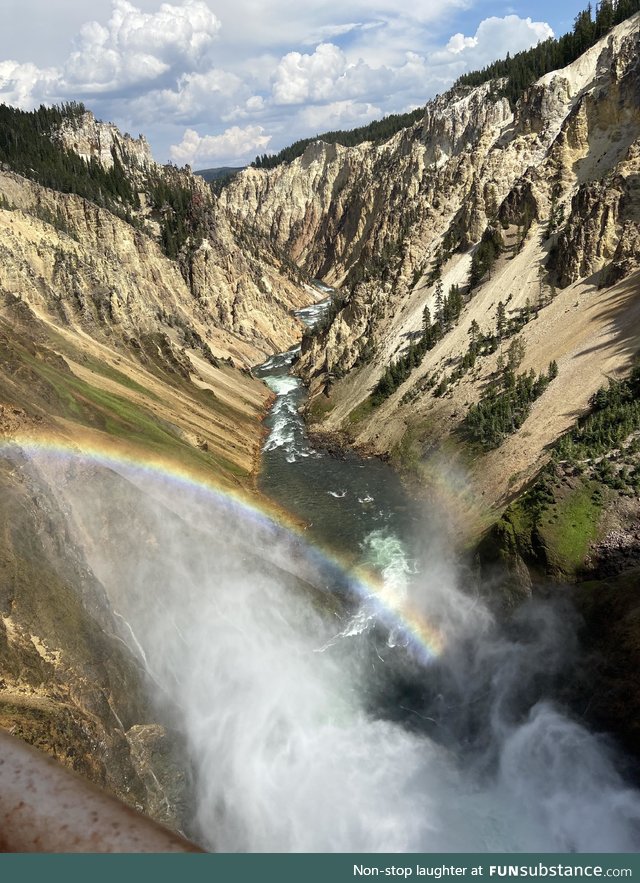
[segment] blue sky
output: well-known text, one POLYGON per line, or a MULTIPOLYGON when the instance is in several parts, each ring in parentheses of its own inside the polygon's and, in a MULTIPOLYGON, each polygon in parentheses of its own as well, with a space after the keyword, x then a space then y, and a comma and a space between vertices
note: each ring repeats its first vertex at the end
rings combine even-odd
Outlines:
POLYGON ((80 99, 99 116, 134 134, 145 132, 156 159, 200 167, 244 164, 260 153, 275 151, 296 139, 334 128, 350 128, 392 112, 402 112, 422 104, 449 85, 461 73, 530 46, 552 33, 564 33, 587 0, 503 0, 343 0, 339 3, 314 0, 295 6, 288 0, 100 0, 3 0, 0 34, 0 100, 26 108, 62 100, 80 99))

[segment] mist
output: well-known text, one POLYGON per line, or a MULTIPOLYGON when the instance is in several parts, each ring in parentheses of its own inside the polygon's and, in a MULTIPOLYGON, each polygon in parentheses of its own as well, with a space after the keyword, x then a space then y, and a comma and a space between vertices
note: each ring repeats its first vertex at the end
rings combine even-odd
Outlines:
POLYGON ((381 528, 362 555, 381 572, 389 604, 382 606, 375 595, 349 595, 349 580, 319 558, 298 537, 216 497, 137 470, 37 456, 24 468, 35 469, 63 506, 68 529, 107 593, 120 635, 145 666, 156 702, 165 706, 184 734, 193 771, 192 835, 206 848, 222 851, 458 852, 473 851, 635 851, 640 845, 640 793, 624 782, 612 743, 576 722, 558 701, 564 680, 573 676, 578 660, 575 616, 567 605, 544 602, 524 604, 506 627, 498 624, 474 587, 472 576, 447 553, 442 538, 425 527, 419 563, 404 558, 402 540, 381 528), (441 650, 429 657, 388 610, 403 602, 441 632, 441 650))

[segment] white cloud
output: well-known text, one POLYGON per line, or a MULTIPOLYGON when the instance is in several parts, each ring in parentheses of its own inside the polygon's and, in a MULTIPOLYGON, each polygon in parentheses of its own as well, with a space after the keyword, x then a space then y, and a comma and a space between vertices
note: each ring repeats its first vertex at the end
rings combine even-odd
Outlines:
POLYGON ((262 111, 265 106, 265 102, 263 97, 258 95, 254 95, 249 98, 245 103, 246 110, 251 113, 258 112, 262 111))
POLYGON ((280 60, 272 80, 272 100, 275 105, 291 105, 332 103, 336 101, 365 100, 372 102, 386 104, 389 96, 397 105, 399 93, 418 89, 419 101, 425 100, 425 86, 427 75, 425 58, 414 52, 405 52, 403 57, 395 67, 384 65, 372 66, 360 59, 352 63, 342 50, 333 44, 320 44, 313 54, 289 53, 280 60))
POLYGON ((351 100, 343 100, 320 105, 310 106, 303 108, 298 117, 299 123, 311 133, 319 133, 330 130, 355 127, 365 124, 382 115, 381 107, 368 103, 361 103, 351 100))
POLYGON ((243 81, 237 74, 216 68, 212 69, 204 73, 190 73, 182 75, 178 80, 176 87, 172 90, 164 90, 159 94, 158 111, 163 107, 168 111, 175 114, 180 118, 187 116, 198 116, 205 107, 210 113, 224 106, 239 96, 248 93, 243 81))
POLYGON ((322 42, 341 42, 338 38, 347 35, 349 42, 356 40, 359 48, 366 46, 366 40, 377 33, 382 44, 394 43, 394 51, 402 52, 408 48, 417 49, 424 40, 424 28, 448 16, 455 14, 455 10, 469 8, 475 0, 431 0, 421 3, 414 0, 343 0, 338 4, 317 0, 292 6, 291 0, 271 0, 267 3, 216 0, 216 7, 223 22, 224 32, 234 46, 243 45, 255 53, 267 51, 280 57, 288 51, 316 45, 322 42), (407 37, 414 33, 413 41, 407 43, 407 37))
POLYGON ((446 49, 453 54, 457 54, 467 48, 470 48, 476 46, 478 41, 476 37, 466 37, 461 33, 457 33, 451 37, 447 44, 446 49))
POLYGON ((553 31, 547 23, 534 21, 530 18, 523 19, 513 13, 502 18, 493 16, 485 19, 480 23, 474 36, 467 37, 460 33, 453 35, 444 49, 430 55, 430 61, 435 64, 444 64, 464 61, 464 70, 473 70, 505 56, 508 51, 512 54, 529 48, 541 41, 553 36, 553 31))
POLYGON ((152 83, 170 72, 178 73, 196 70, 206 59, 220 27, 220 22, 203 0, 184 0, 181 6, 163 3, 157 13, 146 13, 126 0, 113 0, 112 13, 106 27, 95 21, 84 24, 75 42, 75 48, 64 65, 63 78, 68 88, 75 88, 85 93, 103 93, 152 83))
POLYGON ((337 80, 345 75, 348 64, 345 54, 338 47, 330 43, 320 43, 312 54, 302 54, 298 52, 287 53, 281 60, 275 72, 273 83, 273 100, 277 105, 300 104, 310 100, 328 100, 333 96, 337 80))
MULTIPOLYGON (((313 2, 302 6, 291 16, 290 0, 274 0, 258 6, 254 0, 93 0, 96 20, 80 25, 70 53, 61 56, 56 67, 39 67, 22 56, 19 61, 0 61, 0 99, 26 108, 45 102, 82 98, 100 116, 130 130, 146 132, 160 160, 168 155, 183 162, 233 158, 271 145, 274 151, 298 138, 328 129, 362 124, 369 119, 419 106, 438 91, 444 91, 461 73, 478 68, 499 57, 524 49, 552 34, 548 24, 512 15, 485 18, 469 36, 457 25, 438 41, 433 23, 445 14, 454 17, 456 8, 468 7, 472 0, 434 0, 426 5, 410 0, 346 0, 339 6, 313 2)), ((46 0, 20 0, 21 8, 43 4, 46 0)), ((77 0, 55 0, 73 6, 77 0)), ((7 36, 0 31, 0 46, 7 36)))
POLYGON ((180 164, 187 164, 192 165, 218 161, 232 162, 236 160, 244 159, 266 149, 271 139, 270 135, 264 134, 264 129, 258 125, 250 125, 243 128, 236 126, 229 128, 222 134, 201 136, 193 129, 187 129, 180 144, 173 145, 170 150, 170 157, 180 164))
POLYGON ((371 21, 367 22, 347 22, 336 24, 327 24, 318 28, 301 41, 305 45, 316 45, 322 42, 357 32, 365 32, 374 28, 384 27, 384 21, 371 21))
POLYGON ((262 118, 269 112, 269 105, 263 96, 257 95, 252 95, 241 104, 234 105, 231 110, 221 114, 221 120, 226 123, 239 120, 262 118))
POLYGON ((46 99, 56 89, 59 78, 59 73, 55 68, 41 69, 30 63, 22 64, 9 60, 0 62, 0 101, 28 110, 41 101, 46 99))
MULTIPOLYGON (((187 93, 215 89, 214 80, 221 73, 211 69, 211 51, 221 23, 203 0, 182 0, 181 6, 163 3, 157 12, 147 13, 126 0, 112 0, 111 15, 106 25, 91 21, 84 24, 74 42, 74 49, 60 67, 41 70, 34 65, 3 61, 0 70, 0 95, 3 99, 26 106, 33 106, 41 98, 64 95, 75 98, 108 95, 126 92, 129 96, 176 82, 178 95, 187 93), (205 83, 199 84, 196 72, 204 68, 205 83)), ((228 74, 223 88, 229 88, 232 75, 228 74)))

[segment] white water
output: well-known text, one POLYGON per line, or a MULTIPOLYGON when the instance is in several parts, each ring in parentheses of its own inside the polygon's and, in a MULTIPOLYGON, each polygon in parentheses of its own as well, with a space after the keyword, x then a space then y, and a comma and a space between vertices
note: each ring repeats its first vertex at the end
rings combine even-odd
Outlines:
POLYGON ((268 563, 303 561, 302 553, 261 528, 149 477, 77 468, 62 476, 45 462, 40 465, 71 514, 72 528, 114 604, 129 623, 121 636, 146 657, 151 674, 184 728, 195 770, 195 827, 203 844, 224 851, 633 851, 639 846, 640 797, 619 778, 607 745, 539 695, 538 681, 561 671, 573 649, 566 613, 536 606, 520 613, 525 637, 511 638, 497 630, 483 605, 458 587, 464 576, 443 556, 441 541, 426 536, 428 567, 419 575, 399 539, 383 531, 370 534, 362 551, 382 571, 388 591, 405 597, 443 631, 445 651, 425 667, 391 641, 376 643, 372 596, 352 613, 322 612, 268 563), (398 677, 420 695, 408 704, 397 687, 398 677))
MULTIPOLYGON (((124 470, 117 473, 76 462, 66 469, 44 458, 34 463, 68 512, 69 526, 123 622, 121 636, 148 668, 156 695, 184 731, 194 768, 194 832, 203 845, 222 851, 462 852, 635 851, 640 847, 640 794, 623 782, 608 743, 588 731, 549 700, 549 689, 559 676, 569 675, 576 648, 571 611, 546 605, 527 605, 515 616, 513 635, 498 629, 486 607, 475 597, 468 576, 447 557, 445 544, 424 513, 421 543, 409 545, 389 513, 383 485, 370 494, 365 463, 340 464, 343 485, 319 480, 333 469, 308 472, 316 497, 307 514, 330 519, 355 538, 354 556, 382 576, 384 601, 367 585, 351 607, 312 603, 315 597, 288 576, 292 571, 321 590, 334 590, 334 572, 320 568, 300 543, 245 515, 241 516, 160 478, 124 470), (390 617, 389 608, 408 605, 442 633, 443 652, 427 661, 404 624, 390 617), (353 511, 367 528, 358 533, 344 516, 353 511)), ((265 379, 276 394, 265 451, 278 453, 293 470, 326 461, 308 445, 298 411, 299 380, 277 372, 296 358, 294 351, 273 357, 263 368, 277 373, 265 379)), ((318 305, 305 313, 311 325, 327 306, 318 305)))

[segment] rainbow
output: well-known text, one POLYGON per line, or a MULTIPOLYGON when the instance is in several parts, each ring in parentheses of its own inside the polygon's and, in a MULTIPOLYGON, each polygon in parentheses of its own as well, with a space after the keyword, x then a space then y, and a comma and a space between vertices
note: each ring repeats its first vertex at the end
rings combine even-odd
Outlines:
POLYGON ((257 505, 256 500, 236 489, 223 489, 215 484, 208 475, 183 467, 173 459, 158 456, 97 439, 94 435, 69 440, 62 436, 42 432, 35 434, 18 434, 0 440, 0 456, 8 457, 11 453, 22 452, 29 456, 45 456, 68 462, 86 462, 121 473, 126 477, 148 479, 161 483, 174 493, 187 494, 242 522, 255 525, 269 538, 294 538, 308 560, 324 573, 333 572, 341 584, 367 604, 371 612, 386 626, 397 630, 419 661, 427 663, 443 654, 444 642, 441 632, 418 612, 398 603, 379 576, 360 568, 353 570, 347 562, 333 553, 309 542, 303 527, 280 509, 269 505, 266 500, 257 505))

